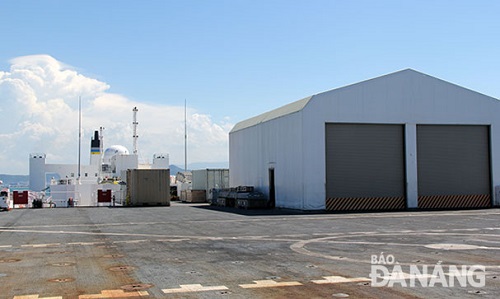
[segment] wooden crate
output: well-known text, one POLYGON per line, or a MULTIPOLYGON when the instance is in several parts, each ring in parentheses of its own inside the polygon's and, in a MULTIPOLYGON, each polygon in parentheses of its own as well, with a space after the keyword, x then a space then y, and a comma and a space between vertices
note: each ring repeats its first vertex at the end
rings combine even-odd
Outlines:
POLYGON ((195 203, 202 203, 206 202, 206 190, 188 190, 186 196, 186 202, 195 203))

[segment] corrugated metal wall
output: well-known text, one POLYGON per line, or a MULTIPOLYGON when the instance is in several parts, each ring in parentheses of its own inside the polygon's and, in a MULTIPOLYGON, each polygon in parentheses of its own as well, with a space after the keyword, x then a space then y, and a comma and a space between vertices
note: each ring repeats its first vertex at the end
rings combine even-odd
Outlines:
POLYGON ((229 181, 229 169, 202 169, 198 170, 192 170, 192 190, 204 190, 208 191, 209 189, 216 188, 222 189, 223 188, 230 188, 229 181))
POLYGON ((170 205, 170 169, 129 169, 127 172, 127 197, 126 201, 127 205, 137 206, 156 205, 170 205))
MULTIPOLYGON (((303 167, 304 163, 308 163, 308 158, 303 157, 302 134, 302 118, 301 113, 295 113, 229 134, 230 151, 229 155, 230 175, 230 186, 254 186, 256 190, 263 193, 268 197, 270 188, 269 183, 269 168, 273 167, 275 171, 275 185, 276 207, 283 207, 295 209, 312 209, 308 206, 304 207, 303 192, 305 184, 303 167)), ((318 176, 312 178, 317 180, 318 176)))
POLYGON ((405 178, 404 129, 403 125, 357 124, 336 124, 328 123, 325 130, 326 138, 326 209, 339 211, 358 210, 397 210, 405 208, 405 178))
POLYGON ((418 208, 478 208, 491 206, 491 191, 489 141, 489 126, 451 125, 417 125, 418 194, 418 208))

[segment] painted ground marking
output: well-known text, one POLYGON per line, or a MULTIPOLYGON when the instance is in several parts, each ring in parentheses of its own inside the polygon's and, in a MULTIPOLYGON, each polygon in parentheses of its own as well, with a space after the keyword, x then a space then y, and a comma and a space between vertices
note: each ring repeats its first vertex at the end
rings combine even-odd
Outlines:
POLYGON ((195 292, 214 291, 225 290, 229 289, 225 286, 205 286, 205 287, 200 284, 190 284, 186 285, 180 285, 180 288, 164 289, 161 290, 166 294, 175 293, 195 292))
POLYGON ((81 295, 77 298, 82 299, 90 299, 119 298, 138 297, 142 297, 149 296, 149 293, 146 291, 141 291, 125 292, 124 290, 118 289, 120 290, 104 290, 99 294, 81 295))
POLYGON ((352 278, 348 278, 340 276, 325 276, 323 280, 311 280, 313 283, 318 284, 332 284, 341 283, 358 282, 371 281, 370 279, 362 277, 352 278))
POLYGON ((273 280, 257 280, 252 284, 246 284, 238 285, 242 288, 259 288, 278 287, 295 286, 299 286, 304 285, 301 283, 296 281, 284 282, 277 282, 273 280))

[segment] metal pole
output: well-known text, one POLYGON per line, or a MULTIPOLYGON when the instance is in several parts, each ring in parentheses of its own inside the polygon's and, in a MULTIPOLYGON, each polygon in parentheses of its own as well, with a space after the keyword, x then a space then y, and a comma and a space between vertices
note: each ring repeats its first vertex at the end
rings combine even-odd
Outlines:
POLYGON ((138 111, 137 107, 134 107, 132 111, 133 111, 133 153, 136 154, 138 153, 137 144, 137 137, 138 139, 137 130, 137 124, 138 126, 137 117, 137 111, 138 111))
POLYGON ((185 131, 185 166, 184 171, 187 172, 187 102, 185 98, 185 117, 184 121, 185 131))
POLYGON ((99 171, 99 180, 101 180, 102 174, 103 155, 104 154, 103 149, 103 131, 105 128, 101 126, 99 132, 100 147, 100 151, 99 166, 98 165, 99 171))
POLYGON ((78 153, 78 183, 80 183, 81 173, 81 140, 82 136, 81 131, 81 124, 82 120, 81 113, 81 95, 79 98, 79 134, 78 153))

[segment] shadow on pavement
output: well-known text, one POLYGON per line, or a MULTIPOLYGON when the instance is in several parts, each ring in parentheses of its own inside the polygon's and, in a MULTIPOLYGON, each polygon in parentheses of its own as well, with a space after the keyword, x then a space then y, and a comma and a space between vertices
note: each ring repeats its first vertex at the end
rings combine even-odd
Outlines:
POLYGON ((246 216, 276 216, 299 215, 307 215, 324 214, 328 214, 324 211, 305 211, 290 209, 279 208, 269 209, 246 209, 231 207, 224 207, 208 205, 198 205, 192 207, 195 208, 209 210, 220 212, 236 214, 246 216))

